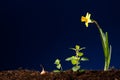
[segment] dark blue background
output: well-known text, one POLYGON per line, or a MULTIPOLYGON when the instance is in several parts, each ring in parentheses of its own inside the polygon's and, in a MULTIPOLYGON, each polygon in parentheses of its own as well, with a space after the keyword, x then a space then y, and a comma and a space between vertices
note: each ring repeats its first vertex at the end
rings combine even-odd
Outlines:
POLYGON ((38 65, 42 64, 45 68, 46 70, 51 71, 54 69, 56 69, 54 64, 54 60, 57 58, 61 59, 60 60, 64 70, 71 68, 72 66, 70 62, 66 62, 65 59, 66 58, 70 56, 74 55, 74 51, 70 50, 69 48, 73 47, 77 44, 78 44, 82 47, 87 47, 85 48, 87 49, 83 50, 85 56, 89 58, 89 61, 81 63, 81 68, 86 69, 103 69, 104 65, 104 57, 102 49, 101 44, 99 33, 95 24, 90 24, 88 28, 85 27, 84 23, 81 23, 80 20, 81 16, 86 14, 86 12, 90 12, 92 14, 91 18, 97 20, 100 25, 104 31, 105 32, 106 30, 109 34, 109 38, 110 44, 111 44, 113 49, 112 52, 111 65, 109 66, 115 66, 115 68, 120 68, 120 51, 119 47, 120 43, 120 24, 119 26, 120 20, 120 15, 119 2, 116 2, 112 0, 57 0, 4 0, 1 1, 0 2, 0 56, 0 70, 16 69, 20 67, 31 69, 41 70, 40 66, 38 65))

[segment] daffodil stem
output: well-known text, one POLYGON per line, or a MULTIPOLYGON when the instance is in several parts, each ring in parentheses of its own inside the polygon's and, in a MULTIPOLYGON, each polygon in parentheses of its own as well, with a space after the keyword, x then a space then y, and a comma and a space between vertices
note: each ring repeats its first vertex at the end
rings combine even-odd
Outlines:
POLYGON ((94 21, 92 22, 96 24, 98 29, 100 29, 100 27, 97 21, 93 20, 94 21))
MULTIPOLYGON (((95 23, 100 33, 102 43, 105 43, 104 39, 106 39, 106 36, 102 30, 97 22, 98 21, 93 20, 93 23, 95 23), (104 37, 104 35, 105 35, 105 36, 104 37)), ((105 56, 105 60, 104 69, 105 71, 108 70, 109 66, 108 57, 105 56)), ((105 47, 110 45, 102 45, 103 46, 104 56, 106 53, 104 50, 107 49, 105 47)), ((108 54, 109 53, 107 53, 107 54, 108 54)))

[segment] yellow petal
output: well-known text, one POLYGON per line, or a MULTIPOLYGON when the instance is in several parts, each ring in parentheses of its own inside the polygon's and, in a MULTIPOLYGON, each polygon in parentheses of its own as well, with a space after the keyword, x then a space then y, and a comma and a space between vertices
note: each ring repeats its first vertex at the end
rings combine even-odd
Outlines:
POLYGON ((89 13, 87 11, 86 18, 89 16, 89 13))
POLYGON ((88 27, 88 24, 93 22, 92 21, 91 18, 90 20, 91 14, 87 12, 85 18, 83 15, 81 18, 81 22, 85 22, 86 27, 88 27))
POLYGON ((88 18, 90 19, 91 14, 89 14, 88 18))
POLYGON ((88 27, 88 23, 87 22, 85 23, 86 27, 88 27))

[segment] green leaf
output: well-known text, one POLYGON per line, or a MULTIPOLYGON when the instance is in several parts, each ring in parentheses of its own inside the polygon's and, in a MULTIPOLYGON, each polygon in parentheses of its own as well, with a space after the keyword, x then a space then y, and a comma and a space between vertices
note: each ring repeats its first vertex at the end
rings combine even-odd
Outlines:
POLYGON ((71 62, 73 65, 77 64, 78 62, 76 59, 72 59, 71 62))
POLYGON ((58 59, 56 59, 54 63, 55 64, 57 65, 60 64, 60 60, 58 59))
POLYGON ((79 60, 80 58, 76 56, 72 56, 72 59, 80 61, 79 60))
POLYGON ((84 47, 83 47, 78 50, 80 51, 84 49, 86 48, 84 47))
POLYGON ((108 37, 108 33, 106 33, 108 32, 104 33, 101 28, 99 28, 101 39, 103 50, 104 51, 105 61, 104 70, 108 70, 110 64, 111 54, 111 46, 109 47, 108 37))
POLYGON ((80 48, 79 44, 78 46, 77 44, 75 47, 76 50, 79 50, 80 48))
POLYGON ((59 65, 55 66, 59 69, 61 68, 61 64, 57 64, 59 65))
POLYGON ((101 40, 104 53, 105 57, 106 56, 106 52, 105 47, 106 49, 105 40, 105 36, 101 28, 99 28, 101 40))
POLYGON ((80 68, 80 66, 75 66, 71 69, 74 71, 78 71, 80 68))
POLYGON ((76 51, 76 49, 74 48, 69 48, 72 50, 76 51))
POLYGON ((72 56, 67 58, 66 57, 66 61, 69 61, 73 59, 76 59, 76 56, 72 56))
POLYGON ((80 58, 75 56, 71 56, 73 57, 68 57, 68 58, 64 60, 68 61, 72 61, 71 62, 74 66, 75 64, 79 64, 79 62, 78 62, 80 58))
POLYGON ((79 57, 83 56, 83 53, 81 52, 79 52, 77 53, 79 57))
POLYGON ((81 61, 88 61, 88 58, 84 57, 83 58, 82 56, 81 61))
POLYGON ((110 44, 110 49, 109 58, 109 62, 111 58, 112 49, 112 46, 110 44))
POLYGON ((64 60, 68 61, 72 60, 72 57, 69 57, 64 60))
POLYGON ((53 72, 60 72, 60 70, 53 70, 53 72))
POLYGON ((110 48, 108 60, 108 69, 110 64, 111 58, 112 46, 110 44, 110 48))
POLYGON ((106 32, 105 44, 106 46, 106 56, 108 59, 109 55, 109 46, 108 37, 108 33, 106 32))

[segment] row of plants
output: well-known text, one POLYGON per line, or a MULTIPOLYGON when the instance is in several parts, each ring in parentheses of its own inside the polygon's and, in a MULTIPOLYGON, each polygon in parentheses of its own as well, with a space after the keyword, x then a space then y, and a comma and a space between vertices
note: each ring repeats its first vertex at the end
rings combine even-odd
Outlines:
MULTIPOLYGON (((82 21, 80 22, 85 22, 85 26, 88 27, 90 23, 92 23, 96 24, 96 26, 99 32, 102 45, 104 56, 104 71, 107 71, 108 70, 110 65, 111 55, 112 48, 110 44, 109 43, 108 36, 108 32, 106 32, 104 33, 102 29, 99 25, 97 21, 92 19, 91 18, 91 14, 87 12, 86 15, 87 16, 82 16, 80 20, 82 21)), ((88 58, 84 57, 84 53, 82 52, 81 52, 84 48, 85 50, 85 47, 81 47, 78 45, 76 45, 75 48, 70 48, 70 49, 75 51, 75 55, 72 56, 65 59, 65 61, 70 61, 73 66, 72 69, 74 72, 77 71, 82 71, 84 70, 80 68, 80 65, 81 61, 88 61, 88 58)), ((53 71, 55 72, 59 72, 63 71, 62 65, 60 61, 60 59, 56 59, 54 63, 55 64, 57 69, 53 71)))

